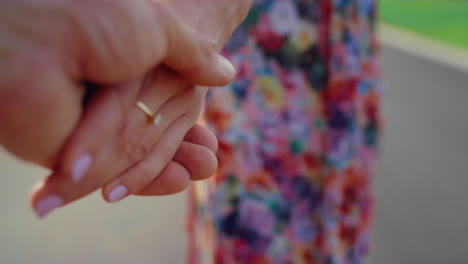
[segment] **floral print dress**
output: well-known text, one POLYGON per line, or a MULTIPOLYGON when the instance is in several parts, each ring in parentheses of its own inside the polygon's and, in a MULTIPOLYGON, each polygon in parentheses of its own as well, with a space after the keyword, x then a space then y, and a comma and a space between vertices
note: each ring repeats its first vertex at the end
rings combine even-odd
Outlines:
POLYGON ((229 86, 212 89, 207 98, 205 118, 219 139, 219 168, 215 176, 208 180, 196 183, 191 189, 188 227, 190 236, 189 263, 200 264, 240 263, 244 264, 291 263, 362 264, 368 252, 369 232, 373 202, 370 186, 374 172, 380 124, 379 108, 381 96, 381 85, 378 68, 378 47, 374 34, 376 4, 374 0, 255 0, 247 19, 234 33, 223 51, 238 68, 237 79, 229 86))

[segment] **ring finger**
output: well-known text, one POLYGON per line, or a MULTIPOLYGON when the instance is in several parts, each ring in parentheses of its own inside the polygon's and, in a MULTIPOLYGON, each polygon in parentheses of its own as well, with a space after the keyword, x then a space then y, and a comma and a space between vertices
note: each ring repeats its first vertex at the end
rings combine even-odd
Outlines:
MULTIPOLYGON (((80 137, 80 132, 72 140, 72 146, 65 151, 65 158, 80 156, 75 153, 87 153, 76 160, 74 164, 68 160, 70 166, 55 171, 33 195, 32 200, 33 206, 40 215, 49 210, 51 202, 55 203, 55 207, 61 206, 84 196, 95 190, 126 169, 143 158, 146 153, 170 123, 186 110, 180 107, 166 113, 162 112, 165 117, 158 126, 152 126, 148 129, 147 116, 135 106, 130 109, 119 130, 119 126, 115 126, 115 130, 120 131, 112 135, 108 129, 104 130, 109 133, 106 139, 105 135, 99 135, 100 130, 96 130, 93 126, 104 127, 108 116, 116 112, 97 103, 101 111, 95 115, 86 115, 77 131, 85 130, 84 137, 80 137), (149 135, 146 130, 153 130, 149 135), (93 138, 99 138, 98 143, 93 138), (143 136, 142 141, 137 140, 143 136)), ((129 99, 116 97, 114 92, 110 91, 107 95, 103 95, 99 100, 108 100, 107 105, 115 106, 117 101, 121 104, 128 103, 129 99)), ((187 85, 164 83, 165 87, 174 91, 179 91, 185 89, 187 85)), ((147 84, 142 90, 155 89, 147 84)), ((153 109, 158 108, 150 104, 153 109)), ((190 105, 188 100, 185 105, 190 105)))

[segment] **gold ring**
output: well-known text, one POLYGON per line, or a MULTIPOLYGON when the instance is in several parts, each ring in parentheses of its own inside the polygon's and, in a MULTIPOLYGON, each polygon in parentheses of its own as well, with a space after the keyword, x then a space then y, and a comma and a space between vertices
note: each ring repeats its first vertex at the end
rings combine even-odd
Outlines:
POLYGON ((162 118, 161 114, 159 114, 155 115, 145 104, 140 101, 137 101, 135 104, 138 108, 142 110, 148 117, 148 118, 153 124, 158 125, 160 124, 162 118))

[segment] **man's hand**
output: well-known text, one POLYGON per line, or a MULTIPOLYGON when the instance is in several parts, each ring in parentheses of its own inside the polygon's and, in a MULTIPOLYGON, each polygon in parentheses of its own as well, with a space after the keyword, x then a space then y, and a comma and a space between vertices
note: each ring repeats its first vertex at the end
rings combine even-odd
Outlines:
POLYGON ((0 143, 13 153, 18 156, 46 167, 53 168, 60 149, 80 118, 81 112, 81 103, 84 91, 84 83, 89 82, 108 87, 116 87, 123 83, 130 82, 141 78, 158 64, 163 63, 180 73, 191 82, 203 85, 223 85, 229 83, 234 76, 235 71, 230 63, 218 55, 210 42, 203 39, 186 27, 167 4, 148 0, 131 1, 123 0, 93 0, 69 1, 47 0, 43 1, 25 0, 5 0, 0 3, 0 122, 0 143))

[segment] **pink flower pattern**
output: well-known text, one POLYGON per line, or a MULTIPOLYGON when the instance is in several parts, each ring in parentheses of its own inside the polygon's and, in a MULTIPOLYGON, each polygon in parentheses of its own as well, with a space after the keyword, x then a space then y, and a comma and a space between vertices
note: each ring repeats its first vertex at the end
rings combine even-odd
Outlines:
POLYGON ((229 86, 213 89, 207 98, 205 118, 219 139, 219 169, 215 176, 192 186, 189 198, 190 263, 197 264, 218 263, 271 264, 362 264, 368 252, 369 228, 372 214, 373 198, 370 186, 375 169, 381 123, 380 112, 381 88, 378 58, 378 46, 374 35, 376 0, 256 0, 246 20, 234 33, 223 51, 239 69, 236 80, 229 86))

